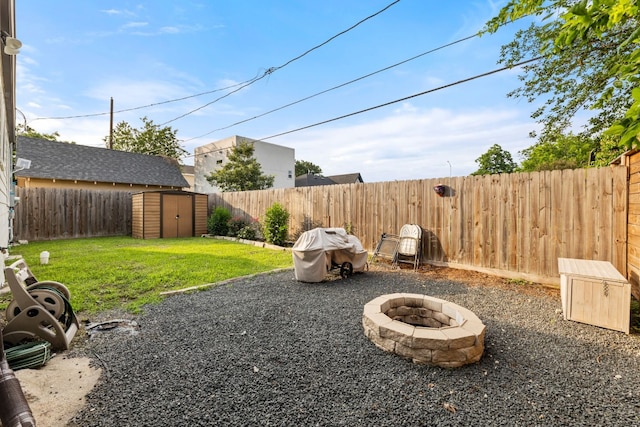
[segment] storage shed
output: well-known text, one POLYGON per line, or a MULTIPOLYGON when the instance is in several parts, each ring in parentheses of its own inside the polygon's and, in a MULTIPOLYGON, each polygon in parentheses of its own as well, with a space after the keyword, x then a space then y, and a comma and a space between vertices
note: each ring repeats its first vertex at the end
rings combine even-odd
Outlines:
POLYGON ((148 191, 132 195, 132 237, 144 239, 199 236, 207 233, 207 221, 208 195, 181 191, 148 191))

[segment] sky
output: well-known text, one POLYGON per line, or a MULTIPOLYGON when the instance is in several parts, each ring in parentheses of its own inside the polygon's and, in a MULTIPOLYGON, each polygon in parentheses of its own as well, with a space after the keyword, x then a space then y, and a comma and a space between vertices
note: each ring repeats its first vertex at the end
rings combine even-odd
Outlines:
POLYGON ((498 62, 501 46, 513 39, 515 32, 529 24, 523 20, 504 27, 495 34, 477 37, 442 47, 477 33, 506 1, 477 0, 364 0, 181 0, 97 1, 75 0, 21 0, 16 2, 16 36, 23 44, 17 59, 17 120, 42 133, 59 132, 59 140, 103 148, 110 129, 110 103, 113 98, 113 125, 123 121, 142 129, 144 116, 162 127, 170 126, 188 154, 181 161, 192 165, 195 147, 236 135, 294 148, 296 159, 318 164, 325 176, 359 172, 365 182, 372 182, 465 176, 479 169, 476 160, 495 143, 511 153, 517 163, 520 151, 536 142, 528 134, 541 128, 530 116, 536 105, 506 95, 520 85, 517 67, 462 83, 456 83, 503 67, 498 62))

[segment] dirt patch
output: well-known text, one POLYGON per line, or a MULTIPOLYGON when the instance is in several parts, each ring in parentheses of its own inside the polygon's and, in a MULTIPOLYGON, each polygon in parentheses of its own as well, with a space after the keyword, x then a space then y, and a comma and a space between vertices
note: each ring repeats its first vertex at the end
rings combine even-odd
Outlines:
POLYGON ((58 427, 66 425, 70 420, 85 404, 85 397, 93 388, 99 379, 102 371, 90 365, 91 359, 87 358, 73 358, 57 355, 40 368, 36 369, 22 369, 15 372, 38 427, 58 427))
MULTIPOLYGON (((469 270, 457 269, 445 267, 439 267, 427 265, 423 265, 416 271, 428 280, 445 280, 458 282, 467 284, 469 286, 480 286, 497 288, 514 291, 533 296, 547 296, 560 297, 560 289, 542 284, 519 280, 510 279, 469 270)), ((389 263, 383 261, 374 263, 370 265, 370 270, 379 270, 392 271, 394 267, 389 263)), ((411 266, 400 264, 400 269, 409 272, 413 270, 411 266)))

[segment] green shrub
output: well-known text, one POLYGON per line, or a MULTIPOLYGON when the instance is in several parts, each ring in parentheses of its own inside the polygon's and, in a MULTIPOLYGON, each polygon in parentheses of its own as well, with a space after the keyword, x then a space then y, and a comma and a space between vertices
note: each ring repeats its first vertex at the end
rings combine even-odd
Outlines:
POLYGON ((263 234, 266 242, 277 245, 282 245, 284 244, 288 234, 288 224, 289 214, 283 207, 283 206, 276 202, 265 212, 265 215, 263 227, 263 234))
POLYGON ((234 236, 241 237, 237 234, 244 228, 247 227, 247 223, 243 218, 239 217, 234 217, 228 220, 228 230, 227 235, 236 237, 234 236))
POLYGON ((217 207, 209 217, 207 224, 209 234, 221 236, 226 236, 228 232, 229 228, 229 221, 231 218, 231 214, 227 208, 221 207, 217 207))
POLYGON ((249 240, 256 240, 256 236, 257 234, 255 228, 250 225, 246 225, 246 226, 239 230, 236 234, 238 238, 249 240))

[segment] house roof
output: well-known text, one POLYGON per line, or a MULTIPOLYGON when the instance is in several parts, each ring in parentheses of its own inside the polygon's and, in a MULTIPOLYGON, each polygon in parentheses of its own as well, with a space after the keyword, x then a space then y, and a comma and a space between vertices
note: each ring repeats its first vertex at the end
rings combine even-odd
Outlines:
POLYGON ((327 177, 321 175, 317 175, 312 173, 308 173, 303 175, 297 176, 295 180, 295 187, 315 186, 326 185, 335 185, 336 183, 331 179, 327 177))
POLYGON ((342 184, 361 183, 363 182, 360 173, 356 173, 337 175, 327 176, 317 175, 312 173, 309 173, 295 177, 295 187, 342 184))
POLYGON ((14 175, 22 177, 102 182, 181 187, 190 187, 181 172, 180 167, 176 161, 165 157, 120 151, 29 137, 20 136, 17 138, 16 153, 17 157, 31 160, 31 168, 18 171, 14 175))
POLYGON ((360 174, 361 173, 349 173, 351 174, 334 175, 327 177, 332 180, 337 184, 342 184, 361 183, 364 181, 363 180, 360 174))

